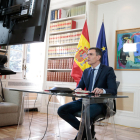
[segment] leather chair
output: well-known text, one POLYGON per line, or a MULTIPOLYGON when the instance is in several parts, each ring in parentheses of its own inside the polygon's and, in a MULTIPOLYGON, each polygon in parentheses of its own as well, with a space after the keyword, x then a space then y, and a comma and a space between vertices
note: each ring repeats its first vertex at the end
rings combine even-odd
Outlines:
MULTIPOLYGON (((91 126, 91 130, 92 138, 94 138, 94 134, 95 136, 93 129, 94 131, 95 124, 94 126, 95 122, 98 122, 102 121, 106 119, 106 115, 102 114, 101 114, 99 115, 93 120, 93 124, 91 126)), ((112 110, 110 117, 114 116, 116 113, 116 101, 117 100, 113 99, 113 103, 111 107, 112 108, 111 112, 112 110)), ((74 114, 76 117, 81 117, 81 112, 78 112, 74 114)), ((116 81, 117 89, 118 89, 120 82, 118 81, 116 81)), ((71 98, 74 100, 75 100, 75 97, 71 98)), ((107 107, 111 108, 108 106, 107 106, 107 107)))
MULTIPOLYGON (((16 91, 10 91, 9 89, 3 88, 4 101, 0 99, 0 127, 3 126, 14 125, 18 124, 18 121, 20 125, 21 123, 22 125, 23 119, 24 110, 22 106, 22 113, 21 110, 22 98, 23 97, 22 92, 16 91), (19 120, 19 115, 20 117, 20 123, 19 120)), ((2 95, 1 92, 0 95, 2 95)))

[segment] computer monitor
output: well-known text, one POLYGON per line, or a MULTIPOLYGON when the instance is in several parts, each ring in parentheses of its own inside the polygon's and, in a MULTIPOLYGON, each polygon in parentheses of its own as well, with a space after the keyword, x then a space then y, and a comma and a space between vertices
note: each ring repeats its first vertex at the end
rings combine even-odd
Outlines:
POLYGON ((50 3, 50 0, 0 0, 0 46, 9 45, 23 44, 30 43, 39 42, 43 42, 44 40, 46 29, 48 16, 50 3), (9 34, 9 30, 12 30, 11 34, 10 32, 9 34))

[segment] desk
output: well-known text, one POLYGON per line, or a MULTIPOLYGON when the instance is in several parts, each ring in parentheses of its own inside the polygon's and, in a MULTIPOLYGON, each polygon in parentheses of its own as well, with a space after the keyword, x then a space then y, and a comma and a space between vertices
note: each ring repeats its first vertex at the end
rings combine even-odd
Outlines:
MULTIPOLYGON (((35 93, 42 94, 51 95, 60 96, 75 97, 82 98, 82 114, 81 119, 82 117, 81 121, 82 120, 80 125, 79 132, 77 139, 77 140, 81 140, 82 135, 84 128, 85 125, 87 136, 87 140, 92 140, 91 135, 90 124, 89 119, 90 121, 89 116, 89 112, 90 114, 88 106, 91 104, 96 103, 109 103, 109 101, 114 99, 115 98, 128 98, 128 96, 114 96, 110 94, 101 94, 101 96, 96 97, 92 96, 95 94, 87 94, 86 96, 82 96, 76 95, 73 93, 55 93, 40 91, 29 90, 15 89, 9 89, 11 90, 24 92, 35 93)), ((110 116, 111 111, 109 110, 106 117, 108 117, 109 114, 110 116)))

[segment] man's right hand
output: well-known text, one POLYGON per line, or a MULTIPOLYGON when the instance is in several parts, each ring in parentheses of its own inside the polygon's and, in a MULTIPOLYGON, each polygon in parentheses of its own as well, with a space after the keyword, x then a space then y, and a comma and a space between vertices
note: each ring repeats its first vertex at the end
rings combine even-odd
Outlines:
POLYGON ((78 88, 74 91, 78 92, 76 91, 81 91, 82 89, 83 88, 78 88))

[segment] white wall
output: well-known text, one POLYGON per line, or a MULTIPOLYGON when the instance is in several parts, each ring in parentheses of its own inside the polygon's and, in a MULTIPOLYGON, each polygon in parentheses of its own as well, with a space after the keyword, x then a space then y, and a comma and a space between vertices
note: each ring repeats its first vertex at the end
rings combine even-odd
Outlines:
MULTIPOLYGON (((139 16, 140 10, 140 0, 76 0, 78 1, 73 0, 69 1, 61 0, 52 0, 51 7, 51 9, 68 6, 71 5, 81 2, 86 2, 87 6, 86 5, 87 11, 87 17, 89 33, 90 43, 91 47, 96 46, 96 44, 99 33, 104 15, 104 21, 106 36, 107 45, 108 49, 109 61, 110 66, 114 67, 115 51, 115 34, 116 30, 135 28, 136 28, 140 27, 140 20, 139 16), (111 2, 108 1, 113 1, 111 2)), ((133 111, 124 111, 118 110, 116 115, 115 116, 115 122, 122 125, 140 128, 140 108, 139 110, 140 102, 140 71, 115 71, 117 78, 117 80, 121 82, 118 92, 134 93, 134 98, 133 111)), ((46 104, 47 99, 45 102, 44 100, 44 107, 46 104)))
MULTIPOLYGON (((98 5, 96 5, 93 1, 92 3, 96 8, 96 13, 97 17, 96 19, 97 23, 96 28, 97 32, 94 34, 95 38, 93 38, 93 34, 90 30, 90 40, 92 40, 91 45, 95 46, 101 26, 103 18, 103 14, 104 16, 104 21, 106 36, 107 45, 108 49, 109 61, 110 66, 114 67, 115 51, 115 34, 116 30, 126 29, 135 28, 139 28, 140 26, 140 20, 139 16, 140 10, 140 0, 119 0, 115 1, 98 5)), ((118 112, 115 119, 116 119, 116 123, 123 125, 134 127, 139 127, 140 129, 140 108, 139 110, 140 102, 140 71, 115 71, 117 78, 117 80, 121 82, 119 89, 120 92, 130 92, 134 93, 134 97, 133 112, 123 111, 118 111, 118 112)), ((89 18, 95 18, 95 13, 92 13, 89 18)), ((89 22, 89 31, 91 27, 90 23, 89 22)))
MULTIPOLYGON (((98 34, 101 27, 102 20, 103 18, 103 13, 104 15, 104 21, 106 36, 107 45, 109 54, 109 62, 110 66, 114 67, 115 51, 115 31, 118 30, 125 29, 136 28, 140 27, 140 20, 139 16, 140 10, 140 0, 117 0, 119 1, 109 2, 111 3, 102 4, 98 5, 98 9, 97 14, 98 14, 97 23, 97 34, 96 39, 97 41, 98 34)), ((138 71, 115 71, 115 72, 117 76, 117 80, 118 80, 124 85, 140 85, 140 79, 137 78, 140 77, 140 72, 138 71)))

